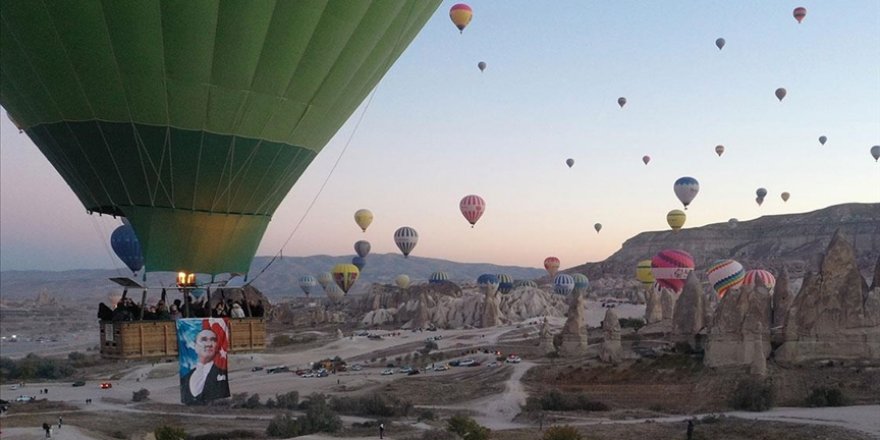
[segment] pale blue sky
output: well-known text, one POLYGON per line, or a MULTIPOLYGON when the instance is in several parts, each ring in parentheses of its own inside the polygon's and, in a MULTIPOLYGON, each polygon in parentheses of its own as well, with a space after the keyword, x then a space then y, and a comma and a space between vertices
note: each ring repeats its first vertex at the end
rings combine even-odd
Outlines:
MULTIPOLYGON (((869 155, 870 146, 880 144, 880 2, 873 0, 837 2, 722 1, 664 2, 626 1, 504 1, 469 1, 475 13, 471 25, 460 35, 447 16, 453 2, 444 2, 382 82, 329 183, 284 251, 284 255, 351 254, 354 240, 369 239, 375 252, 397 252, 391 234, 403 224, 417 228, 421 238, 412 255, 539 267, 546 256, 556 255, 565 267, 604 259, 641 230, 666 230, 665 213, 680 206, 671 188, 676 178, 689 175, 698 179, 702 189, 689 210, 686 227, 771 214, 803 212, 846 202, 880 202, 880 166, 869 155), (487 212, 473 230, 458 211, 458 200, 474 192, 487 200, 487 212), (360 208, 370 208, 377 218, 365 235, 353 222, 353 212, 360 208), (762 208, 754 203, 756 188, 767 187, 769 194, 762 208), (809 10, 801 25, 790 14, 797 5, 809 10), (772 93, 778 87, 786 87, 789 95, 780 104, 772 93), (728 149, 720 159, 713 151, 718 143, 728 149), (727 40, 721 52, 713 45, 718 36, 727 40), (623 110, 615 103, 620 95, 629 100, 623 110), (778 197, 782 190, 792 193, 786 204, 778 197), (569 156, 577 162, 571 170, 563 163, 569 156), (483 74, 476 67, 480 60, 489 65, 483 74), (645 153, 653 158, 647 167, 640 160, 645 153), (605 226, 599 235, 592 228, 597 221, 605 226), (820 134, 829 137, 825 147, 818 144, 820 134)), ((119 220, 90 217, 36 147, 13 127, 3 114, 0 136, 0 270, 121 267, 109 250, 109 235, 119 220)), ((319 156, 279 207, 257 255, 275 254, 291 232, 341 152, 363 112, 362 106, 319 156)))

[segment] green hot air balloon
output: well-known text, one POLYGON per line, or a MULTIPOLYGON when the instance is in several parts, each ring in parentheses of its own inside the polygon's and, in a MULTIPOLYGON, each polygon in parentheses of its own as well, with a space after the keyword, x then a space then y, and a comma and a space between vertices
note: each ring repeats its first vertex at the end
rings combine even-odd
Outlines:
POLYGON ((388 0, 380 2, 308 1, 259 2, 142 0, 135 2, 80 0, 72 2, 2 1, 0 102, 57 170, 89 212, 127 217, 140 240, 147 270, 209 273, 246 272, 273 213, 301 174, 392 65, 439 6, 440 0, 388 0))

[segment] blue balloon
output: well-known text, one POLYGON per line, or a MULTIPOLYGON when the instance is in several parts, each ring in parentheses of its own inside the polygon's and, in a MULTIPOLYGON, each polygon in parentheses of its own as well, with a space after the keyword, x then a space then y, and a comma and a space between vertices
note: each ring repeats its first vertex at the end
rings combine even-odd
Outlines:
POLYGON ((477 281, 478 285, 493 285, 491 284, 497 285, 499 284, 497 276, 492 274, 483 274, 478 277, 477 281))
POLYGON ((513 279, 510 275, 504 274, 498 274, 497 277, 499 281, 499 285, 498 289, 502 294, 506 294, 510 292, 514 287, 514 283, 513 279))
POLYGON ((123 224, 116 228, 111 235, 111 246, 115 253, 133 273, 144 267, 144 259, 140 244, 134 230, 130 224, 123 224))
POLYGON ((567 295, 571 293, 574 289, 575 285, 575 281, 573 277, 569 275, 565 274, 558 274, 554 281, 554 291, 558 294, 563 295, 567 295))
POLYGON ((362 271, 366 264, 366 259, 363 257, 359 256, 355 256, 354 258, 353 256, 351 263, 357 267, 359 271, 362 271))

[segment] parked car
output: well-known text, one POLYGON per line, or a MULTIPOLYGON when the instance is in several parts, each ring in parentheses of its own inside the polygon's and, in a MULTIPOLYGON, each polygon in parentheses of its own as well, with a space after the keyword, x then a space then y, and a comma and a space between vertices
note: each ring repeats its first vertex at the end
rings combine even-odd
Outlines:
POLYGON ((106 382, 100 384, 100 389, 108 389, 112 388, 112 383, 106 382))
POLYGON ((314 372, 309 372, 302 374, 301 377, 306 378, 312 378, 317 377, 316 373, 314 372))
POLYGON ((87 385, 85 381, 76 381, 72 383, 73 388, 74 387, 79 387, 87 385))
POLYGON ((450 368, 446 365, 436 365, 435 367, 434 365, 433 371, 437 372, 444 371, 448 370, 450 368))
POLYGON ((499 366, 500 364, 496 361, 494 361, 486 365, 490 368, 494 368, 499 366))
POLYGON ((411 367, 407 366, 403 367, 401 367, 398 371, 399 373, 404 374, 409 374, 409 373, 414 370, 411 367))
POLYGON ((264 369, 262 366, 255 366, 250 370, 253 372, 260 371, 264 369))
POLYGON ((507 363, 519 363, 522 361, 521 357, 517 356, 518 355, 510 354, 505 361, 507 363))
POLYGON ((394 374, 394 370, 389 368, 382 371, 381 375, 392 375, 394 374))
POLYGON ((412 369, 406 374, 409 376, 416 375, 420 374, 420 371, 417 369, 412 369))
POLYGON ((266 370, 267 374, 271 374, 283 372, 290 372, 289 367, 285 366, 276 366, 278 367, 273 367, 266 370))
POLYGON ((20 395, 19 397, 14 400, 17 402, 30 402, 34 400, 34 398, 30 396, 28 396, 20 395))
POLYGON ((359 364, 355 364, 351 367, 352 371, 360 371, 364 368, 359 364))
POLYGON ((458 366, 470 366, 475 364, 475 362, 473 359, 467 358, 469 359, 465 359, 458 362, 458 366))
POLYGON ((321 368, 323 369, 318 370, 316 374, 317 377, 325 377, 329 376, 329 372, 325 369, 321 368))

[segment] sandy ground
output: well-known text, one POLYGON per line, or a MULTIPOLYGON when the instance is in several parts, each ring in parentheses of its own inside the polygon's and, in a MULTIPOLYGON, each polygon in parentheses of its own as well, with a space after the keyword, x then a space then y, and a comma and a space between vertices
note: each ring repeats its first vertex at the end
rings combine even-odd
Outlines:
MULTIPOLYGON (((32 428, 9 428, 3 429, 0 433, 0 438, 7 440, 24 440, 45 439, 45 431, 40 427, 32 428)), ((98 438, 83 432, 78 428, 74 426, 63 426, 60 430, 56 425, 52 431, 51 438, 54 440, 92 440, 98 438)))

